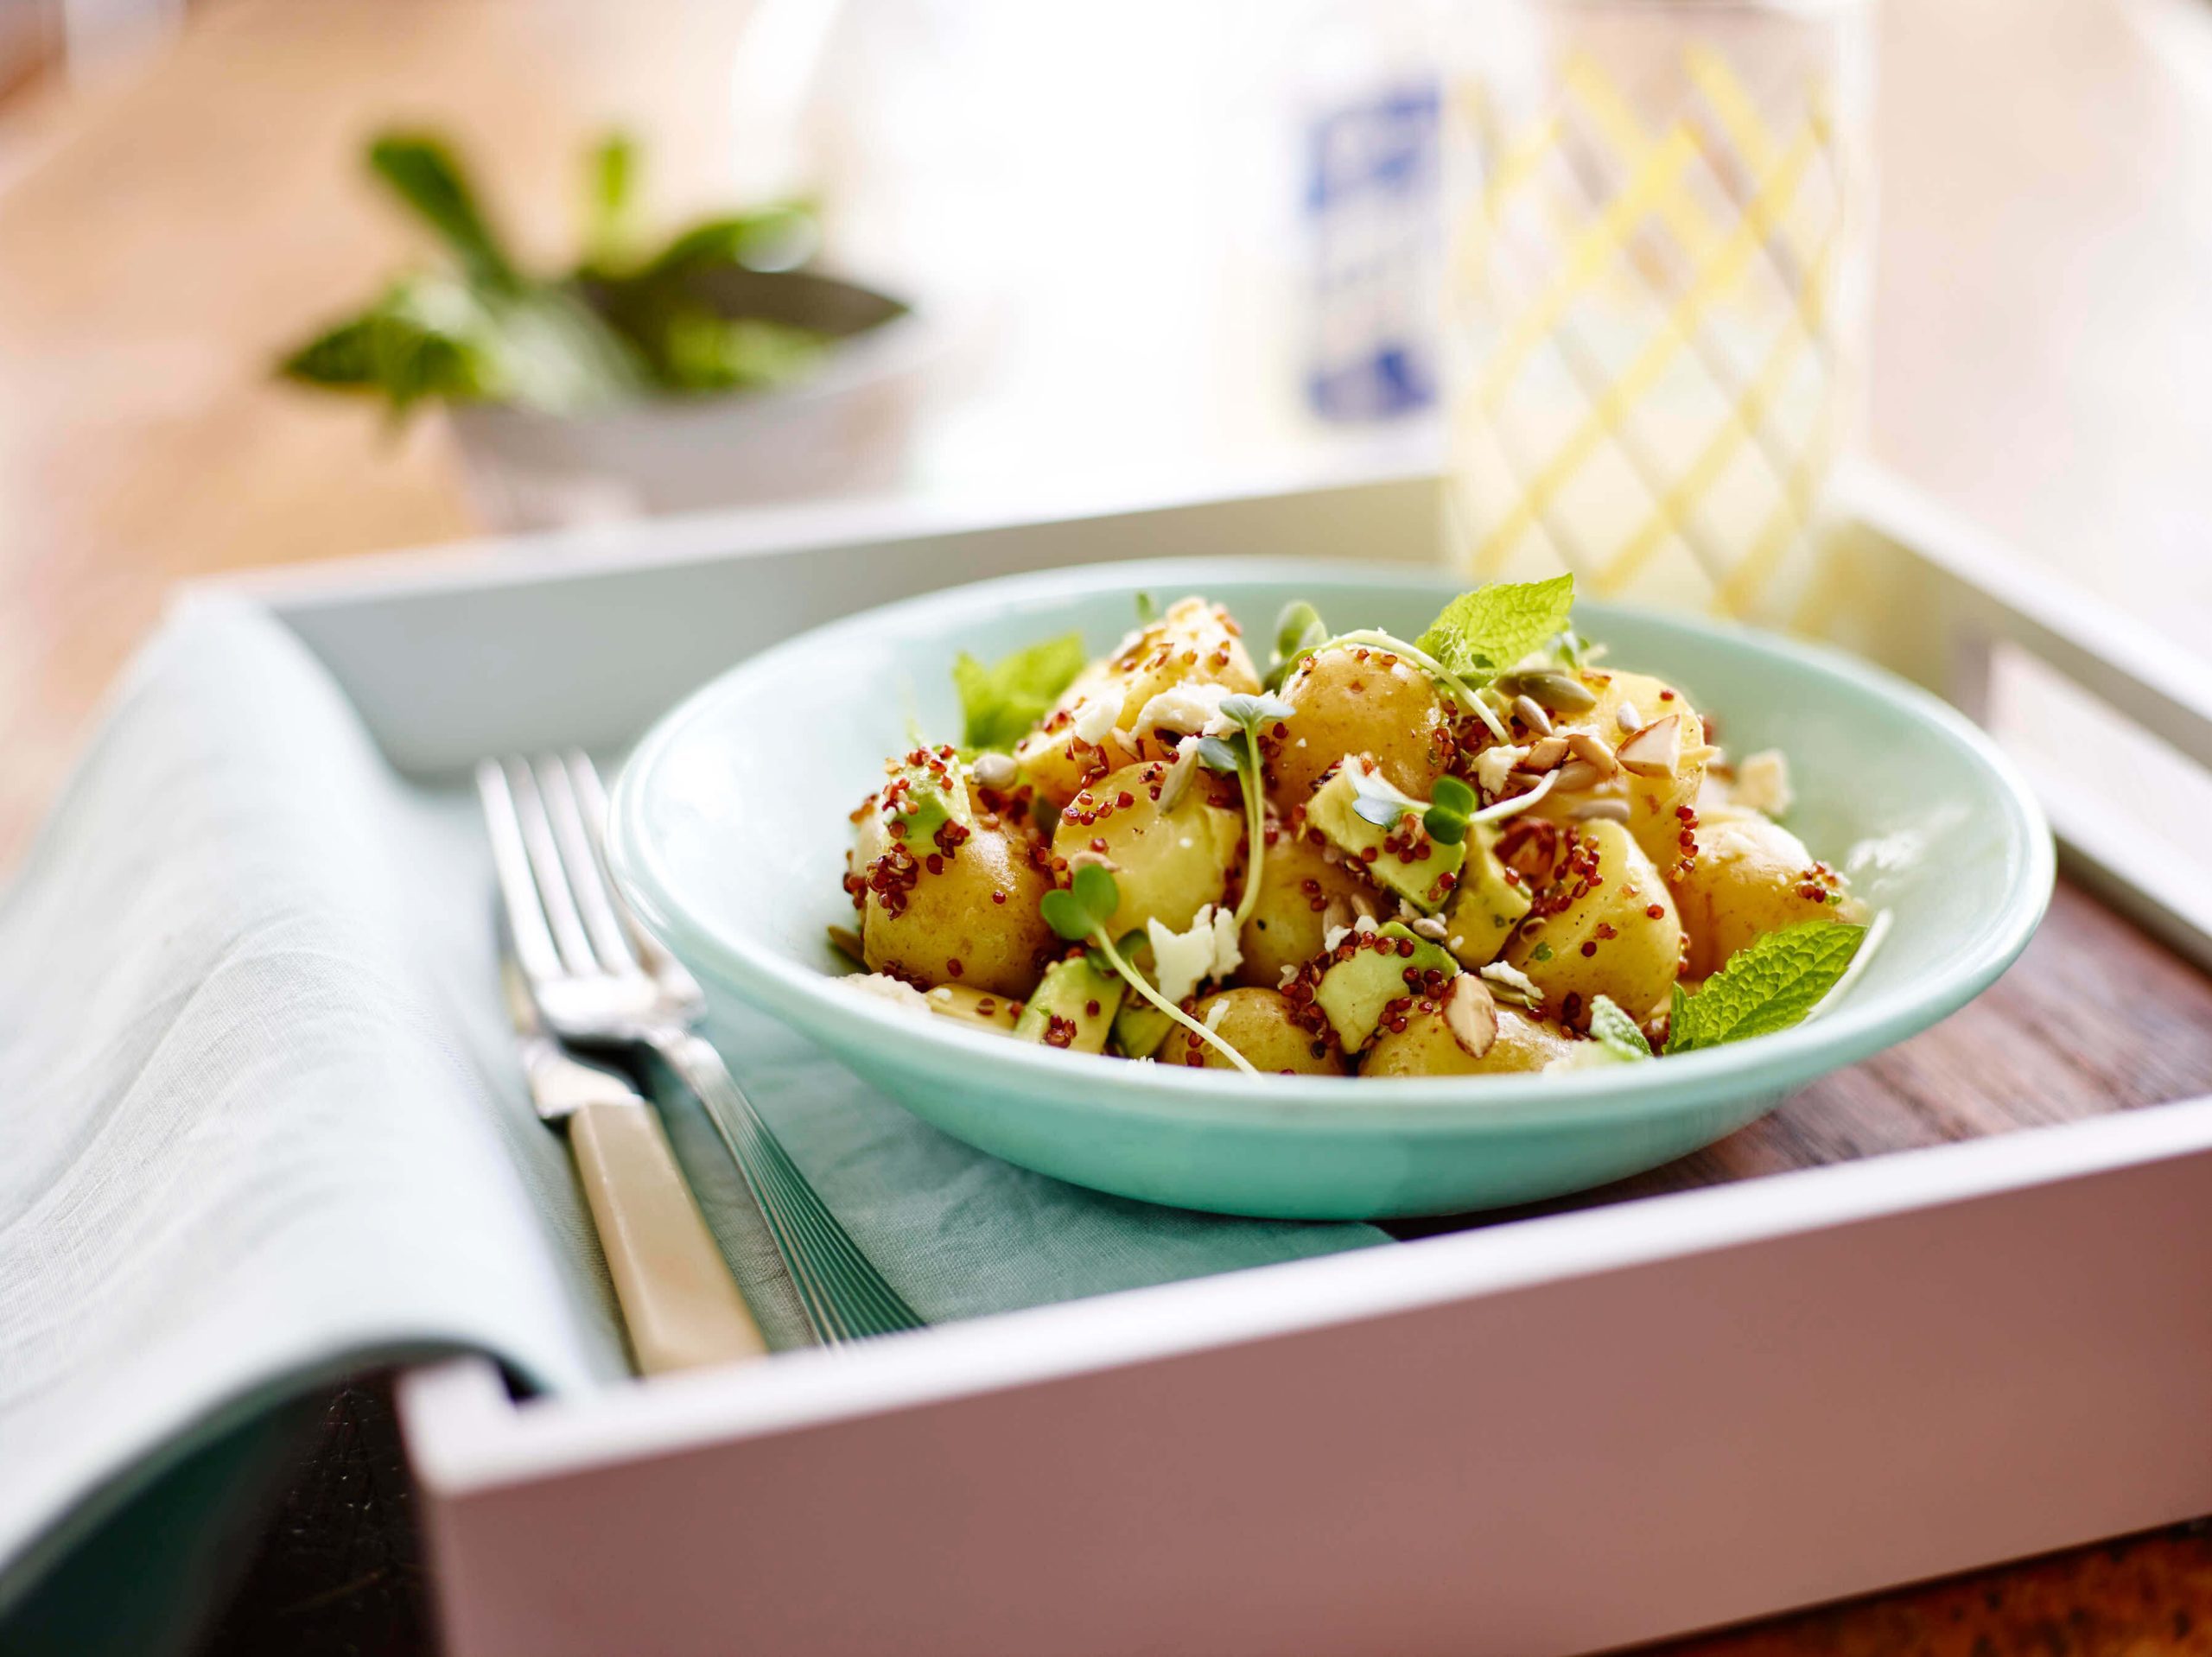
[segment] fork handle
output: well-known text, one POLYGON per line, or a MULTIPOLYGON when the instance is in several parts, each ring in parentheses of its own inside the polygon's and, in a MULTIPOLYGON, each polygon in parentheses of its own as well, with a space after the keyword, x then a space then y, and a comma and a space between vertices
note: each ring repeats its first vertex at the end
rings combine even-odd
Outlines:
POLYGON ((677 1165, 655 1110, 639 1101, 583 1104, 569 1119, 569 1136, 626 1322, 638 1368, 646 1375, 760 1357, 767 1347, 677 1165))

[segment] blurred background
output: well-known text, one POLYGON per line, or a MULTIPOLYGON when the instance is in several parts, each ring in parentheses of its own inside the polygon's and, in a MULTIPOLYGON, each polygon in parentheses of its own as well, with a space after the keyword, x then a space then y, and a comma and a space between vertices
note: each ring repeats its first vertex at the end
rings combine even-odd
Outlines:
MULTIPOLYGON (((1533 29, 1580 29, 1585 9, 1532 0, 1127 0, 1112 6, 988 0, 0 0, 0 867, 19 850, 107 683, 178 577, 684 506, 868 495, 1050 509, 1394 468, 1462 467, 1437 321, 1457 252, 1452 210, 1497 190, 1512 145, 1457 160, 1451 135, 1486 132, 1469 89, 1509 47, 1548 75, 1573 66, 1523 50, 1533 29), (513 269, 564 278, 557 301, 626 290, 685 227, 779 201, 806 215, 804 246, 721 250, 765 280, 797 261, 888 299, 884 321, 842 343, 810 310, 751 333, 666 325, 646 353, 665 398, 567 404, 562 380, 535 412, 444 395, 454 384, 513 387, 544 362, 509 357, 524 289, 395 290, 394 277, 454 263, 450 245, 364 159, 375 135, 435 134, 462 165, 513 269), (331 380, 390 376, 401 334, 420 397, 402 416, 385 388, 340 394, 331 380), (276 365, 319 340, 313 386, 276 365), (612 194, 602 138, 627 136, 612 194), (381 302, 370 332, 327 332, 381 302)), ((1895 3, 1735 8, 1804 20, 1840 42, 1818 87, 1791 70, 1856 217, 1840 246, 1834 328, 1819 338, 1849 390, 1829 448, 1864 451, 2054 568, 2201 651, 2212 600, 2212 11, 2200 0, 1896 0, 1895 3)), ((1648 91, 1615 64, 1627 105, 1648 91)))

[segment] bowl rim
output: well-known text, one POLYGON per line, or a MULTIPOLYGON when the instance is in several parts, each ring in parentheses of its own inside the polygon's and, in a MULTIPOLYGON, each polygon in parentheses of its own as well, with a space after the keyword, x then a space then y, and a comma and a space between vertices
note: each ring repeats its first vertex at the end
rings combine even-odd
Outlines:
POLYGON ((1262 1076, 1052 1051, 874 1001, 740 930, 688 912, 673 897, 642 823, 642 802, 661 759, 735 687, 794 657, 892 628, 903 637, 944 637, 952 622, 1012 609, 1166 586, 1201 593, 1224 582, 1328 583, 1442 594, 1464 578, 1441 568, 1218 555, 1086 564, 974 581, 873 607, 813 628, 731 666, 664 714, 632 750, 612 790, 606 849, 614 877, 648 927, 688 962, 701 962, 749 1002, 836 1052, 842 1044, 816 1033, 825 1020, 855 1025, 875 1047, 888 1044, 918 1076, 974 1089, 988 1072, 1059 1109, 1098 1108, 1182 1124, 1323 1126, 1417 1133, 1613 1121, 1690 1095, 1718 1099, 1788 1088, 1882 1050, 1949 1015, 1993 982, 2027 945, 2050 903, 2056 867, 2050 830, 2026 778, 1989 736, 1929 691, 1835 648, 1726 621, 1578 599, 1578 615, 1594 613, 1600 638, 1605 616, 1622 613, 1690 639, 1722 638, 1787 671, 1836 678, 1936 730, 1984 778, 1981 792, 2003 809, 2005 841, 2020 871, 2006 897, 1953 952, 1916 980, 1785 1032, 1623 1070, 1485 1076, 1380 1078, 1262 1076))

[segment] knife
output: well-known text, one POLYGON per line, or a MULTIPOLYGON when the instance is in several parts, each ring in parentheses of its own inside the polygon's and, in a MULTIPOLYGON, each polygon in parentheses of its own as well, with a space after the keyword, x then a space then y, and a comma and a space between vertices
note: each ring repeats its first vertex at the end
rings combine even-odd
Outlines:
POLYGON ((647 1375, 760 1357, 768 1348, 679 1169, 655 1110, 622 1076, 574 1057, 546 1032, 512 952, 502 949, 501 981, 528 1087, 538 1115, 551 1127, 565 1129, 627 1329, 636 1367, 647 1375))

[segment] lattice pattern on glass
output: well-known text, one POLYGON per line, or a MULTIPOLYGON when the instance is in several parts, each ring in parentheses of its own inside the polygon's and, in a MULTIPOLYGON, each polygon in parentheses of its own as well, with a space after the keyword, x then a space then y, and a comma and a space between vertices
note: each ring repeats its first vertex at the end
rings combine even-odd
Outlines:
POLYGON ((1633 592, 1738 613, 1779 613, 1803 583, 1824 482, 1852 430, 1860 352, 1857 294, 1866 207, 1858 11, 1668 3, 1622 7, 1529 1, 1516 27, 1477 41, 1449 102, 1454 235, 1449 295, 1452 462, 1458 535, 1475 573, 1485 579, 1570 568, 1599 594, 1633 592))

